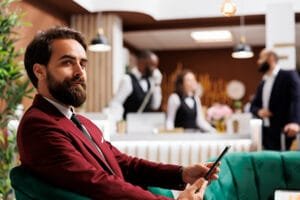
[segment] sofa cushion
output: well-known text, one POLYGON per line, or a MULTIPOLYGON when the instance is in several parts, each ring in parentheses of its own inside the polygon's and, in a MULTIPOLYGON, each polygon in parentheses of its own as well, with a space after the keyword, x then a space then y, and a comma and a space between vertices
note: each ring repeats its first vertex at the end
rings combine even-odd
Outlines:
POLYGON ((280 155, 282 155, 282 159, 284 170, 284 174, 286 182, 286 187, 292 190, 299 190, 300 180, 300 153, 299 151, 297 152, 284 152, 280 155))
POLYGON ((263 200, 267 200, 272 198, 275 190, 277 189, 300 190, 300 152, 282 152, 262 151, 260 152, 243 153, 245 152, 233 153, 227 154, 223 159, 220 167, 221 169, 218 180, 211 183, 208 187, 205 193, 205 199, 208 200, 226 199, 233 200, 237 199, 242 200, 254 200, 258 199, 263 200))
MULTIPOLYGON (((56 187, 45 182, 34 176, 32 176, 30 172, 24 168, 19 166, 12 169, 10 175, 11 182, 18 200, 31 200, 35 199, 52 200, 56 199, 63 200, 88 200, 91 198, 85 197, 80 195, 61 188, 56 187)), ((154 187, 148 187, 149 191, 155 194, 168 197, 173 198, 173 194, 171 190, 154 187)))
POLYGON ((272 199, 273 194, 276 189, 286 188, 283 164, 281 158, 281 153, 278 152, 266 151, 263 153, 259 152, 255 152, 251 154, 255 172, 256 176, 256 184, 258 192, 260 199, 272 199))
POLYGON ((72 199, 73 200, 88 200, 91 198, 84 197, 78 194, 59 188, 55 187, 40 180, 34 176, 33 176, 29 174, 32 174, 22 167, 16 167, 11 170, 10 176, 11 182, 16 194, 17 199, 24 200, 34 199, 53 200, 53 199, 68 200, 72 199))

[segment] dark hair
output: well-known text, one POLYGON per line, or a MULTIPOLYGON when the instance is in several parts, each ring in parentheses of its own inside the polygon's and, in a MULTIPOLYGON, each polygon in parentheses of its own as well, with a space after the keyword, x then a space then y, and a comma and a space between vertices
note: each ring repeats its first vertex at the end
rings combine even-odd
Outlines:
POLYGON ((183 69, 185 70, 181 71, 182 72, 178 74, 175 81, 175 90, 174 92, 178 94, 181 97, 183 97, 187 94, 185 94, 183 86, 184 78, 186 75, 186 74, 190 73, 194 73, 192 71, 188 69, 183 69))
POLYGON ((86 51, 86 44, 83 36, 78 32, 74 30, 67 27, 55 27, 49 29, 44 32, 43 31, 38 33, 30 43, 27 47, 25 52, 24 61, 25 68, 30 79, 32 83, 36 88, 37 86, 37 78, 34 73, 33 70, 33 65, 37 63, 40 64, 47 66, 50 59, 52 53, 52 49, 51 45, 53 41, 53 40, 60 39, 73 39, 79 42, 86 51))
POLYGON ((151 58, 152 55, 155 55, 152 51, 148 50, 141 50, 143 51, 139 51, 136 55, 138 60, 145 60, 151 58))

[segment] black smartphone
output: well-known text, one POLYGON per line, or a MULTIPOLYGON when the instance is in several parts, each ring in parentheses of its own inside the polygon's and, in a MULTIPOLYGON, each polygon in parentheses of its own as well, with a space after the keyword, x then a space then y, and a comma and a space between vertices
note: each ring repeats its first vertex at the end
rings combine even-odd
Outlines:
POLYGON ((213 164, 212 166, 206 174, 205 175, 204 177, 207 181, 208 179, 211 175, 214 170, 217 166, 217 165, 222 158, 227 152, 230 148, 232 146, 226 146, 225 148, 213 164))

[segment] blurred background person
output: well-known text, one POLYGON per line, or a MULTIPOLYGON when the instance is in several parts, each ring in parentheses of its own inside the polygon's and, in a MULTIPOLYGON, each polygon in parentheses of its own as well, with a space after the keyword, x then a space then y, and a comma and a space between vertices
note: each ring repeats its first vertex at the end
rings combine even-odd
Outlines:
POLYGON ((253 100, 255 95, 253 94, 251 94, 248 99, 248 100, 245 104, 243 108, 243 111, 246 113, 251 113, 252 115, 251 110, 251 103, 253 100))
POLYGON ((171 129, 179 127, 186 129, 199 129, 204 132, 210 132, 215 131, 213 127, 205 120, 199 95, 197 92, 198 87, 199 87, 193 72, 189 70, 183 70, 177 77, 175 83, 175 91, 169 96, 167 108, 167 113, 166 128, 171 129))
POLYGON ((292 141, 297 132, 299 132, 300 114, 300 82, 298 74, 295 70, 282 70, 278 64, 278 56, 275 52, 265 49, 260 52, 258 62, 259 68, 259 72, 263 73, 263 79, 258 87, 257 92, 251 104, 251 112, 256 116, 263 120, 263 136, 262 134, 264 148, 270 150, 280 150, 281 148, 280 136, 283 131, 286 135, 286 148, 289 149, 292 141))
POLYGON ((152 52, 147 50, 143 50, 137 54, 137 66, 132 67, 128 73, 124 76, 119 85, 118 90, 110 104, 110 108, 114 108, 114 110, 118 110, 118 112, 113 114, 117 115, 116 120, 126 119, 127 113, 142 112, 154 111, 159 109, 161 104, 162 96, 161 91, 161 87, 162 75, 158 68, 159 60, 156 54, 152 52))

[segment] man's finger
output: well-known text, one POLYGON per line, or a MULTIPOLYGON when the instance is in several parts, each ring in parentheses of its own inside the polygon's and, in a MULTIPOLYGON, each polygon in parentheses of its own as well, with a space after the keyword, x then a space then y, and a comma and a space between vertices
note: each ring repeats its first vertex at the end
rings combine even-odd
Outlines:
MULTIPOLYGON (((213 166, 214 162, 209 162, 205 164, 207 168, 208 167, 209 168, 213 166)), ((218 162, 217 167, 221 165, 221 162, 218 162)))
POLYGON ((204 189, 206 188, 207 182, 208 181, 203 178, 199 178, 199 179, 195 181, 193 185, 191 185, 191 189, 196 192, 197 191, 199 191, 203 188, 201 187, 205 187, 204 189))
POLYGON ((195 193, 196 193, 201 196, 204 196, 205 190, 207 186, 208 182, 208 181, 203 178, 198 179, 192 186, 194 194, 195 193))

